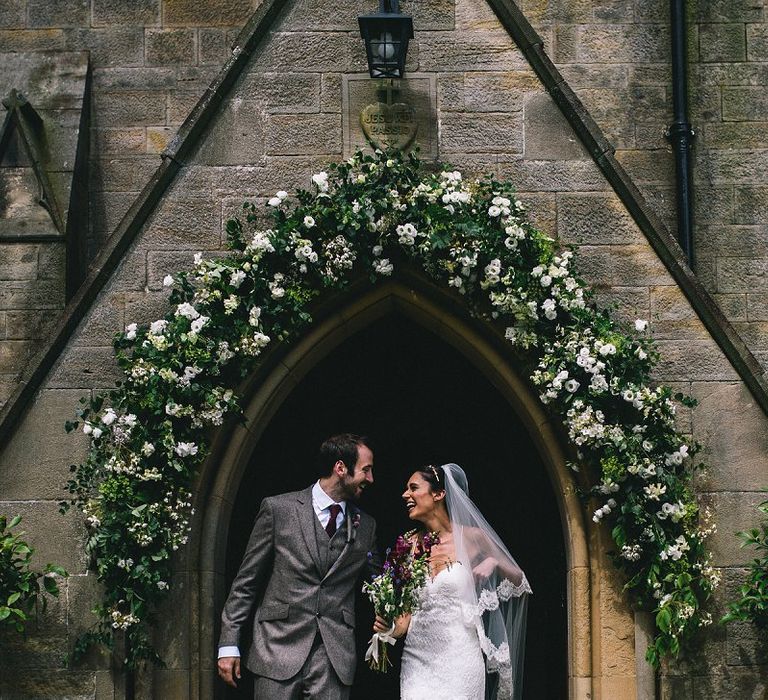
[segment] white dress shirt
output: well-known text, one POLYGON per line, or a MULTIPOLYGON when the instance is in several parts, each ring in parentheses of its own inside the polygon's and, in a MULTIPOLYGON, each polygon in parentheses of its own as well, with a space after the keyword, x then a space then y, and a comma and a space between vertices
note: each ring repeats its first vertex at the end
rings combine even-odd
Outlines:
MULTIPOLYGON (((314 484, 312 491, 312 504, 316 515, 323 529, 326 528, 330 519, 330 507, 336 503, 321 487, 319 481, 314 484)), ((218 658, 229 657, 239 657, 241 656, 238 646, 224 646, 219 648, 218 654, 218 658)), ((340 528, 344 520, 346 509, 346 501, 337 502, 341 509, 337 517, 337 529, 340 528)))

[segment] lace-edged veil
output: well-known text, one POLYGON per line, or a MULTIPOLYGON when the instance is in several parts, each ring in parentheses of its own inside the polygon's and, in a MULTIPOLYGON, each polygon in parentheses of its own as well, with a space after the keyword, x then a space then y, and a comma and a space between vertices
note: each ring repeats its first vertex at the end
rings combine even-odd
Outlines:
POLYGON ((522 696, 522 680, 528 595, 532 592, 526 577, 499 537, 469 497, 467 477, 462 468, 451 462, 441 466, 444 476, 445 500, 451 524, 458 561, 474 574, 462 595, 466 622, 476 625, 487 669, 486 696, 487 700, 519 700, 522 696), (480 569, 486 569, 487 577, 478 575, 480 569))

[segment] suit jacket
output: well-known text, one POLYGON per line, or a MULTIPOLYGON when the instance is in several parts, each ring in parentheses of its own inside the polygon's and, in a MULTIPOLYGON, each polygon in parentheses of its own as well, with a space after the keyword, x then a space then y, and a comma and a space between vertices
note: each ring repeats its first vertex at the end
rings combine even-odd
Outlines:
POLYGON ((340 555, 327 569, 323 564, 316 534, 317 527, 311 488, 267 498, 263 500, 241 565, 223 610, 219 646, 239 645, 241 631, 256 606, 253 624, 253 641, 245 659, 245 666, 255 674, 278 680, 286 680, 298 673, 308 656, 318 629, 333 668, 344 684, 352 685, 356 666, 354 631, 354 587, 369 560, 368 553, 375 550, 375 520, 348 502, 346 518, 337 536, 344 536, 347 540, 340 555), (360 521, 355 528, 350 518, 360 521), (263 596, 259 602, 258 597, 263 589, 263 596))

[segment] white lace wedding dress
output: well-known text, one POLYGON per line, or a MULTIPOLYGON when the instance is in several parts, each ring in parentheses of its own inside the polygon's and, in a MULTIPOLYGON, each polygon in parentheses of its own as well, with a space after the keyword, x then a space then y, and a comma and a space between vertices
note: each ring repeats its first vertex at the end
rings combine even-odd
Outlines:
POLYGON ((472 585, 472 574, 458 562, 438 573, 422 590, 420 608, 413 613, 404 646, 401 670, 401 700, 483 700, 485 696, 485 667, 476 624, 476 616, 463 610, 461 592, 465 586, 472 585))

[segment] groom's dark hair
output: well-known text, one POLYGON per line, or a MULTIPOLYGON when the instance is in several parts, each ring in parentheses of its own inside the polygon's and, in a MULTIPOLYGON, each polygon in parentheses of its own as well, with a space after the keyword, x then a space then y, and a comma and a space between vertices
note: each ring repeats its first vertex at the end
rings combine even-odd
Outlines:
POLYGON ((321 445, 319 453, 319 472, 324 475, 329 475, 337 461, 343 461, 351 475, 353 473, 358 459, 358 446, 364 445, 370 448, 368 438, 350 433, 344 433, 327 438, 321 445))

